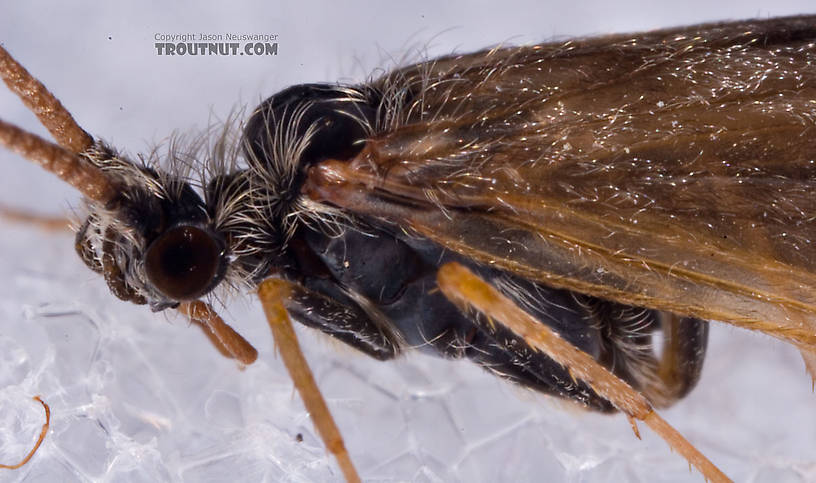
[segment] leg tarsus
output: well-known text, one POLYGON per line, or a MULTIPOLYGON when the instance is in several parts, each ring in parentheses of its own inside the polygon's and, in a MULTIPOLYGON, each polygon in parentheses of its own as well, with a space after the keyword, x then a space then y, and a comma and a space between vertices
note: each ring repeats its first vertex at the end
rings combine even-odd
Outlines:
POLYGON ((811 390, 813 393, 816 388, 816 352, 812 349, 801 347, 799 349, 805 365, 807 371, 811 378, 811 390))
POLYGON ((315 381, 312 373, 302 353, 283 301, 291 296, 294 287, 288 282, 277 279, 267 279, 259 285, 258 292, 274 338, 276 347, 325 445, 335 457, 347 481, 351 483, 361 481, 354 467, 339 430, 315 381))
POLYGON ((498 321, 524 339, 532 347, 544 353, 570 370, 575 376, 588 384, 599 394, 607 399, 617 408, 631 417, 642 420, 701 472, 706 479, 712 481, 732 481, 724 474, 678 432, 657 414, 645 397, 601 365, 591 356, 572 345, 547 326, 540 323, 489 284, 459 264, 450 263, 441 267, 438 274, 439 287, 452 302, 465 311, 472 307, 485 314, 488 321, 498 321))
POLYGON ((627 414, 627 418, 637 439, 642 439, 640 435, 638 426, 637 425, 637 420, 633 417, 627 414))
POLYGON ((656 407, 665 407, 669 406, 689 393, 697 383, 700 377, 707 346, 709 326, 708 322, 700 319, 679 316, 662 312, 662 328, 665 341, 661 358, 656 370, 656 377, 650 384, 643 388, 643 392, 656 407))

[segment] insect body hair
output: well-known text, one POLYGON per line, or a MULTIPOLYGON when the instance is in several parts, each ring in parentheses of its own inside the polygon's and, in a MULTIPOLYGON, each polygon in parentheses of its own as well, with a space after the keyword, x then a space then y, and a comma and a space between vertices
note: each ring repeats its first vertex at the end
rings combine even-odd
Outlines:
MULTIPOLYGON (((304 176, 303 157, 321 126, 322 119, 310 114, 318 102, 314 101, 286 107, 283 111, 263 110, 263 105, 252 115, 262 119, 262 150, 252 149, 245 135, 246 126, 238 122, 238 114, 230 115, 225 122, 216 124, 197 136, 174 135, 166 143, 167 149, 153 148, 148 156, 133 160, 121 155, 103 143, 97 142, 82 155, 121 184, 120 202, 113 208, 92 201, 87 204, 88 216, 78 235, 78 245, 87 264, 98 271, 106 263, 133 295, 124 297, 133 301, 155 298, 143 264, 143 256, 153 239, 150 234, 154 224, 161 224, 161 231, 169 227, 156 213, 161 211, 160 206, 184 207, 183 211, 224 239, 227 261, 221 286, 233 292, 252 287, 271 272, 286 269, 288 244, 300 226, 309 226, 329 236, 341 236, 347 228, 363 230, 350 215, 332 206, 313 201, 299 192, 304 176)), ((330 86, 331 100, 342 104, 370 102, 365 91, 343 86, 330 86)), ((341 115, 350 120, 364 133, 370 134, 377 128, 368 117, 341 110, 341 115)))

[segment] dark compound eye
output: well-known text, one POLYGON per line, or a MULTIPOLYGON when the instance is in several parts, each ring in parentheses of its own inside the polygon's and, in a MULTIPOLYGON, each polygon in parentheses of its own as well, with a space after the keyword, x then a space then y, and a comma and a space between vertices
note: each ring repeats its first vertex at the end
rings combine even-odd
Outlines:
POLYGON ((160 292, 169 298, 179 301, 196 299, 211 289, 217 281, 221 264, 221 249, 219 244, 209 232, 193 226, 177 226, 166 231, 149 246, 145 258, 146 273, 149 280, 160 292))

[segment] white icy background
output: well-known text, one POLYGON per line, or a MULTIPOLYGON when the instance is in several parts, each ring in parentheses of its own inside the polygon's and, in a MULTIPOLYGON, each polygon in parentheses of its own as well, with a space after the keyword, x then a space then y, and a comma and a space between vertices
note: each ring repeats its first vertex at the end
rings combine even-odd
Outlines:
MULTIPOLYGON (((0 462, 15 462, 29 450, 42 423, 42 409, 29 398, 40 393, 54 413, 46 441, 29 465, 14 472, 0 469, 0 481, 339 481, 339 471, 327 456, 273 349, 265 320, 252 296, 231 302, 222 315, 260 349, 260 361, 243 371, 217 354, 197 328, 188 328, 181 318, 122 303, 109 294, 102 280, 83 266, 73 252, 73 237, 2 221, 0 241, 0 462)), ((220 8, 213 2, 143 2, 129 6, 54 1, 0 2, 0 41, 62 100, 86 130, 133 154, 143 151, 175 130, 191 132, 205 128, 211 116, 223 118, 238 104, 254 104, 291 83, 360 79, 414 47, 426 47, 430 55, 465 52, 504 41, 522 43, 587 34, 638 30, 722 19, 792 14, 814 9, 809 2, 743 2, 736 8, 709 2, 675 2, 659 8, 628 2, 484 2, 474 3, 415 0, 395 6, 306 2, 236 2, 220 8), (157 57, 153 50, 153 34, 209 32, 279 33, 279 57, 157 57)), ((624 417, 589 414, 513 387, 464 362, 448 362, 412 353, 393 363, 377 363, 305 330, 299 330, 307 356, 365 481, 703 481, 643 424, 641 442, 634 437, 624 417)), ((797 352, 768 337, 718 325, 713 330, 703 378, 693 394, 662 414, 736 481, 777 482, 816 480, 816 398, 797 352)), ((77 195, 47 174, 0 149, 0 202, 42 213, 64 214, 77 204, 77 195)), ((47 136, 30 113, 2 88, 0 92, 0 117, 47 136)))

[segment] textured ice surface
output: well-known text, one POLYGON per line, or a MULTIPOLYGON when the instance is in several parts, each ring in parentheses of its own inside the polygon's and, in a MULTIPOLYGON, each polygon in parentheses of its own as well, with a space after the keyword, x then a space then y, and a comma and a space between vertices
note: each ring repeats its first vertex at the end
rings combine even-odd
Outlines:
MULTIPOLYGON (((243 370, 219 356, 197 329, 188 327, 182 319, 116 301, 99 278, 80 263, 72 251, 73 238, 0 221, 0 462, 14 462, 28 451, 42 425, 42 409, 29 398, 40 393, 54 410, 50 433, 31 464, 15 472, 0 470, 0 481, 340 481, 340 474, 327 456, 280 362, 276 359, 264 318, 251 296, 231 302, 223 315, 262 352, 258 363, 243 370)), ((223 118, 237 102, 253 103, 291 83, 363 76, 390 54, 399 59, 408 44, 428 45, 431 55, 470 50, 508 39, 521 43, 556 36, 640 29, 710 20, 805 11, 807 3, 770 11, 747 3, 738 11, 707 5, 678 4, 675 11, 649 11, 620 2, 558 6, 525 5, 521 11, 507 2, 468 6, 436 2, 404 2, 396 8, 285 3, 243 3, 222 10, 200 3, 183 8, 160 3, 129 8, 53 3, 48 19, 41 17, 44 6, 4 3, 0 17, 0 40, 63 100, 87 130, 135 153, 177 129, 185 131, 206 126, 210 112, 223 118), (280 55, 273 59, 158 58, 152 49, 154 33, 219 32, 229 30, 280 34, 280 55)), ((635 439, 624 417, 589 414, 513 387, 468 364, 443 361, 413 353, 394 363, 375 362, 303 330, 304 348, 360 472, 367 481, 667 481, 702 481, 646 427, 641 427, 642 441, 635 439)), ((816 481, 816 399, 797 353, 769 338, 722 326, 715 327, 701 385, 690 396, 662 414, 735 480, 761 482, 816 481)), ((77 198, 71 191, 14 156, 0 151, 0 202, 50 213, 67 213, 77 198)), ((0 93, 0 117, 43 132, 20 104, 4 92, 0 93)))
MULTIPOLYGON (((226 314, 262 352, 259 362, 243 371, 219 356, 197 329, 187 327, 182 318, 158 316, 112 299, 102 283, 73 257, 70 235, 45 236, 37 231, 4 224, 0 268, 7 278, 0 308, 3 327, 0 342, 0 461, 13 461, 28 450, 42 423, 42 410, 29 397, 41 393, 54 410, 50 433, 33 462, 15 473, 0 473, 0 479, 31 481, 78 481, 108 478, 112 481, 224 481, 236 477, 245 481, 338 481, 339 475, 322 448, 281 364, 274 357, 262 313, 239 302, 226 314)), ((695 481, 699 476, 688 472, 687 465, 646 428, 642 428, 643 441, 636 440, 624 418, 589 414, 510 386, 468 364, 442 361, 415 354, 393 363, 375 363, 302 330, 306 352, 362 475, 374 481, 536 481, 544 477, 556 481, 695 481)), ((778 342, 720 326, 714 332, 701 387, 664 416, 737 481, 812 481, 815 477, 816 403, 798 355, 778 342)))

